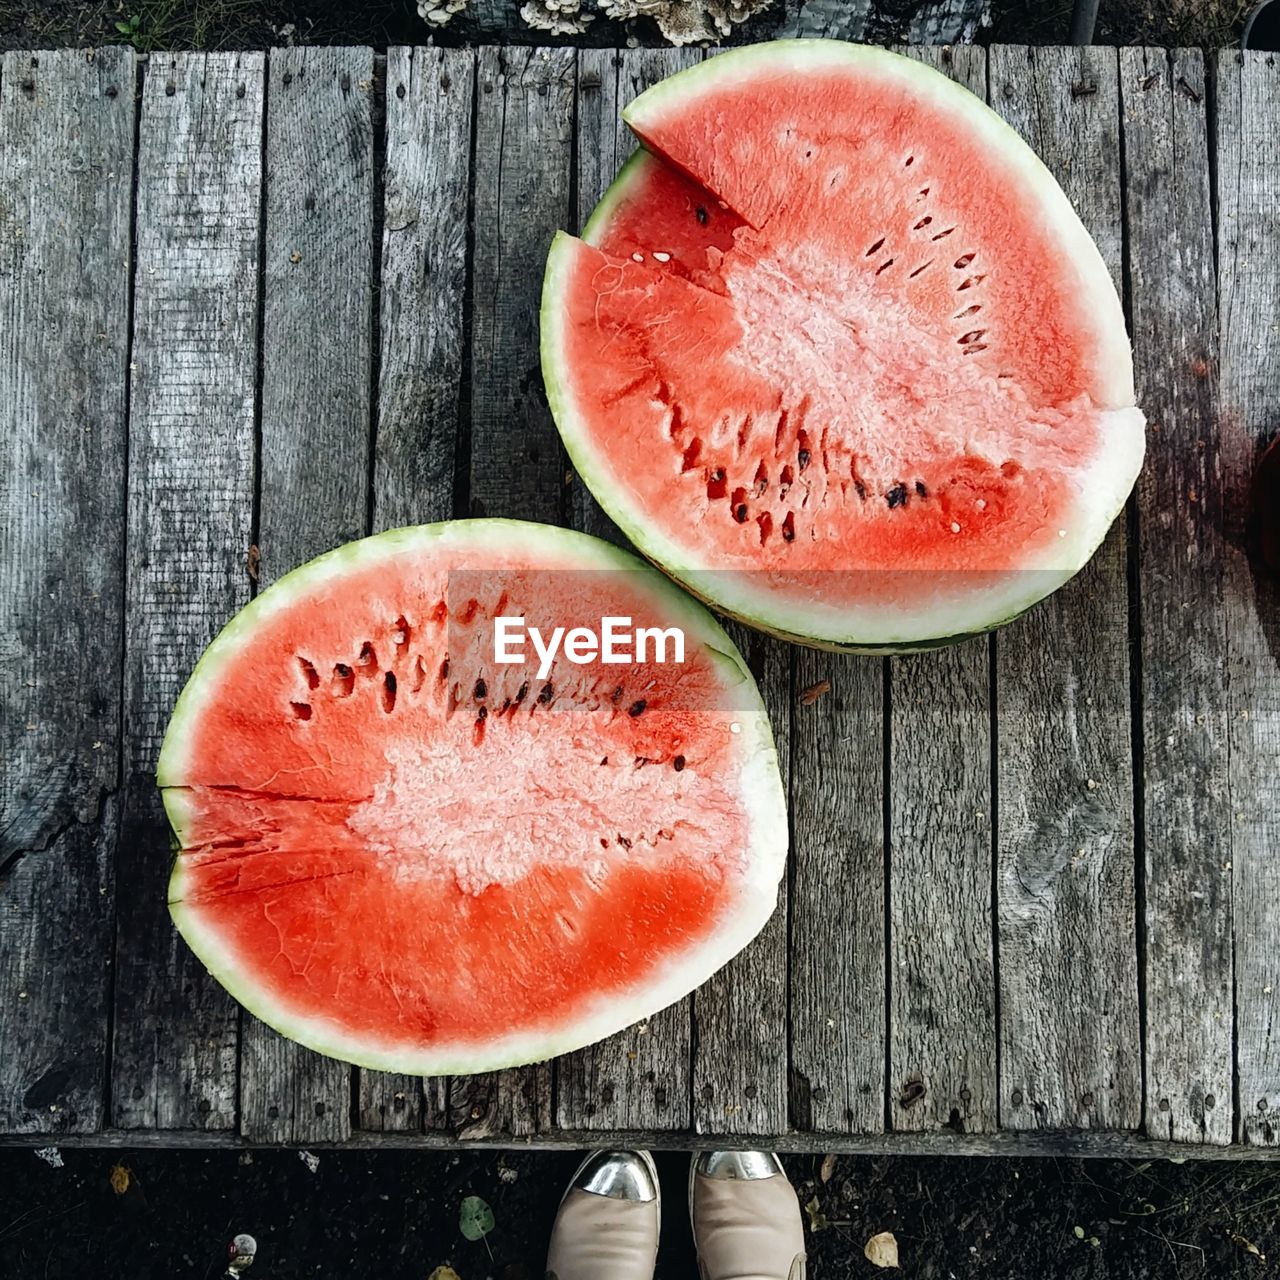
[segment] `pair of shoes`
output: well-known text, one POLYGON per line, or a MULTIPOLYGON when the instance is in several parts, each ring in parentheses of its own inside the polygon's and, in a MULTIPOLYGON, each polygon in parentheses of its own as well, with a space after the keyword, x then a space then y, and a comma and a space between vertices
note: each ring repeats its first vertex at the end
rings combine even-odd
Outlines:
MULTIPOLYGON (((805 1253, 799 1202, 776 1156, 763 1152, 702 1152, 692 1158, 689 1183, 689 1205, 702 1280, 805 1280, 805 1253)), ((561 1204, 553 1230, 546 1271, 547 1280, 653 1280, 661 1223, 661 1200, 655 1164, 648 1152, 597 1151, 588 1157, 573 1178, 561 1204)))

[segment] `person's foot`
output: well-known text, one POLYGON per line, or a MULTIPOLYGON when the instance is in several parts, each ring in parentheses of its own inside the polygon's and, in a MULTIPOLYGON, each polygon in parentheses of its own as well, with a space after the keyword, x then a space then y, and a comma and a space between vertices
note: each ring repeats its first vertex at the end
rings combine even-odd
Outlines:
POLYGON ((702 1280, 804 1280, 807 1265, 799 1201, 776 1155, 763 1152, 702 1152, 693 1157, 690 1176, 690 1211, 702 1280))
POLYGON ((553 1228, 547 1263, 546 1280, 653 1280, 660 1229, 660 1199, 656 1169, 648 1152, 594 1151, 575 1174, 564 1196, 553 1228))

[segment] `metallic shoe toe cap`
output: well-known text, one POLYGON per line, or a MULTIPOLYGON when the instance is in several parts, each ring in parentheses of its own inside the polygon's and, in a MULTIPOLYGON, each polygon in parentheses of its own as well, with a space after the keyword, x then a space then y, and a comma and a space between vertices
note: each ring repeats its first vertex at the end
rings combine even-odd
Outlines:
POLYGON ((651 1203, 658 1198, 658 1188, 650 1166, 643 1157, 634 1152, 601 1150, 594 1153, 585 1161, 574 1178, 572 1185, 590 1193, 616 1199, 651 1203))
POLYGON ((697 1155, 694 1167, 697 1174, 709 1178, 724 1180, 755 1180, 766 1179, 784 1173, 783 1166, 775 1153, 760 1151, 703 1151, 697 1155))

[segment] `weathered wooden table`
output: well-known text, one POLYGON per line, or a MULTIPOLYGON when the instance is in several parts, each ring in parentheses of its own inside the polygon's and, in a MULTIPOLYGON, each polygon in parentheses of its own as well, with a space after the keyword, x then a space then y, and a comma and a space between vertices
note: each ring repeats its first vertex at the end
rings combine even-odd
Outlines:
POLYGON ((320 49, 136 58, 130 50, 5 55, 0 70, 0 423, 4 441, 0 906, 0 1126, 11 1140, 348 1143, 531 1139, 545 1142, 767 1140, 780 1147, 913 1151, 1124 1151, 1153 1140, 1280 1150, 1280 608, 1241 550, 1249 475, 1259 445, 1280 419, 1280 70, 1264 54, 1004 48, 914 51, 986 96, 1037 148, 1076 202, 1125 293, 1151 450, 1136 500, 1087 571, 1057 596, 991 640, 894 661, 835 657, 750 638, 791 782, 794 856, 778 913, 752 948, 689 999, 610 1041, 550 1064, 487 1077, 421 1081, 353 1070, 295 1047, 238 1010, 176 937, 164 906, 170 851, 151 771, 172 701, 203 646, 255 589, 313 554, 374 529, 474 512, 607 527, 565 463, 542 396, 535 340, 543 258, 554 228, 581 222, 629 149, 618 110, 640 88, 701 54, 667 51, 320 49), (823 678, 832 691, 814 702, 798 695, 823 678))

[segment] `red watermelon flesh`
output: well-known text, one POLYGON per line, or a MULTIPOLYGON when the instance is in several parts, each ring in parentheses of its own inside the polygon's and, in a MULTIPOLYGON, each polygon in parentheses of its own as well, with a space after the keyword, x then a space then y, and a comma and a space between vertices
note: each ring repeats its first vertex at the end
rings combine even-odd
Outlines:
POLYGON ((687 993, 749 940, 772 912, 786 847, 785 809, 769 727, 754 684, 729 640, 700 606, 626 553, 576 533, 505 521, 473 521, 394 532, 343 548, 289 575, 242 612, 207 651, 175 709, 157 772, 179 847, 170 893, 174 921, 215 976, 261 1019, 314 1049, 369 1066, 425 1074, 482 1070, 562 1053, 621 1028, 687 993), (688 640, 684 664, 572 664, 561 654, 544 680, 535 667, 493 663, 494 615, 522 615, 530 626, 598 626, 602 615, 631 616, 636 626, 682 626, 688 640))
POLYGON ((649 556, 728 613, 792 637, 853 648, 921 644, 999 624, 1059 585, 1087 560, 1127 497, 1143 457, 1143 417, 1134 405, 1130 353, 1119 303, 1099 254, 1060 190, 1027 146, 975 97, 926 67, 883 51, 823 41, 779 42, 722 55, 650 89, 624 114, 646 148, 626 165, 579 239, 558 237, 549 261, 543 308, 543 365, 553 410, 575 463, 606 510, 649 556))

